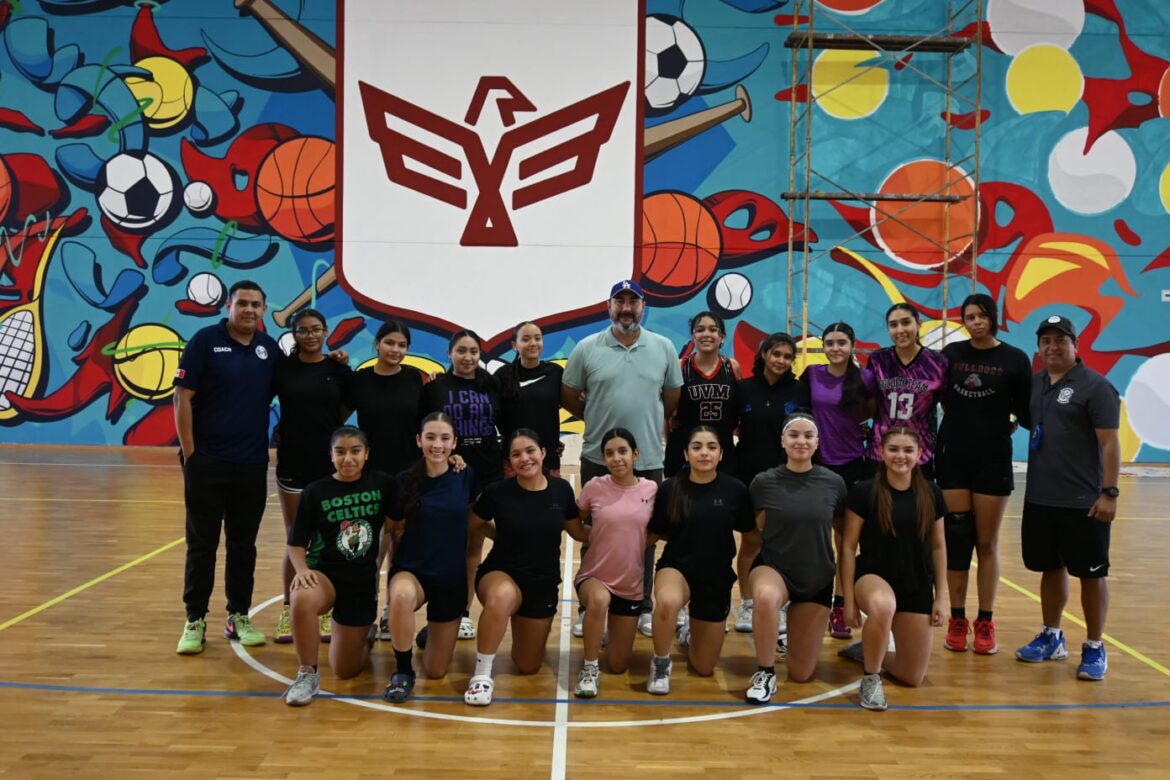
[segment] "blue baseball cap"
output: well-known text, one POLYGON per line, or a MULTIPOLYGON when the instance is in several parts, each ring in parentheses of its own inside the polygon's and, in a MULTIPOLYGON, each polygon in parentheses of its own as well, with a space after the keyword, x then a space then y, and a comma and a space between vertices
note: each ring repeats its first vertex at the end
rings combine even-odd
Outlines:
POLYGON ((609 296, 611 299, 615 297, 623 291, 628 291, 633 293, 640 299, 645 299, 644 291, 638 283, 628 279, 620 281, 613 285, 609 296))

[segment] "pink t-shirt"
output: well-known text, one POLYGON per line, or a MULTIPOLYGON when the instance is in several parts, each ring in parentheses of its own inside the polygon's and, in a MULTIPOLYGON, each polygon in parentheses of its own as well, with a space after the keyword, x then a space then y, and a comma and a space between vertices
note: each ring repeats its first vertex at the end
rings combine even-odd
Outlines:
POLYGON ((625 487, 615 484, 610 475, 591 479, 582 489, 577 501, 578 506, 591 514, 592 528, 589 545, 575 581, 577 585, 589 578, 598 579, 615 595, 632 600, 641 600, 643 595, 644 554, 646 546, 647 526, 652 514, 657 488, 656 483, 640 477, 636 485, 625 487))

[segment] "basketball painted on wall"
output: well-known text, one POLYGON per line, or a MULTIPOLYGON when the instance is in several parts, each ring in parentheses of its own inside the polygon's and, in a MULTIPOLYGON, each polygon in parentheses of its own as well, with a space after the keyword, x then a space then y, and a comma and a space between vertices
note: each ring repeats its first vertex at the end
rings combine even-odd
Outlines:
POLYGON ((259 210, 272 230, 288 240, 302 244, 316 244, 331 241, 334 235, 336 194, 335 189, 335 145, 331 140, 309 136, 291 139, 276 146, 261 163, 256 180, 256 197, 259 210))
POLYGON ((717 220, 707 207, 689 194, 678 192, 660 192, 649 195, 642 201, 642 273, 641 284, 652 300, 677 302, 695 294, 710 280, 717 268, 721 247, 721 239, 717 220))

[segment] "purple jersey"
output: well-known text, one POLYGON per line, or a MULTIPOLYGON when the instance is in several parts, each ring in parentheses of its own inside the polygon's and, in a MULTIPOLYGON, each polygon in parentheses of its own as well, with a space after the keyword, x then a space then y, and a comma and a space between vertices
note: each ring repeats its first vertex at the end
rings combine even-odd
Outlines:
MULTIPOLYGON (((811 365, 805 374, 810 385, 811 405, 820 433, 820 444, 819 449, 823 463, 834 466, 846 464, 865 455, 864 431, 860 425, 868 416, 866 412, 843 409, 840 405, 845 378, 835 376, 829 372, 827 365, 811 365)), ((870 398, 878 396, 873 372, 867 368, 861 370, 862 382, 870 398)))
POLYGON ((922 347, 909 364, 903 364, 891 346, 871 354, 867 367, 874 373, 878 390, 870 457, 875 460, 881 460, 881 438, 891 427, 904 426, 918 434, 922 443, 919 464, 925 464, 933 459, 937 427, 937 407, 943 398, 949 361, 938 351, 922 347))

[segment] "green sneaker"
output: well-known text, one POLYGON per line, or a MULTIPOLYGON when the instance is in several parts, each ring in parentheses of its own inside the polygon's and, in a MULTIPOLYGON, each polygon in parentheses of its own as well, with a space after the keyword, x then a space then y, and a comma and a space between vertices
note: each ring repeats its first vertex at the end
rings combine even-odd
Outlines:
POLYGON ((231 640, 238 640, 243 646, 258 646, 266 643, 265 635, 254 626, 250 618, 246 614, 236 613, 228 616, 225 625, 224 636, 231 640))
POLYGON ((273 638, 274 642, 284 644, 293 642, 293 638, 291 629, 290 608, 290 604, 283 604, 278 622, 273 634, 273 638))
POLYGON ((332 630, 332 608, 329 611, 320 616, 319 629, 320 641, 328 644, 331 640, 332 630))
POLYGON ((201 653, 204 649, 206 622, 202 619, 186 622, 184 629, 176 649, 176 653, 188 655, 201 653))

